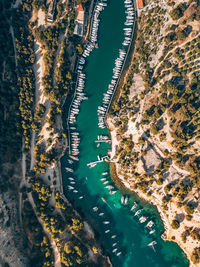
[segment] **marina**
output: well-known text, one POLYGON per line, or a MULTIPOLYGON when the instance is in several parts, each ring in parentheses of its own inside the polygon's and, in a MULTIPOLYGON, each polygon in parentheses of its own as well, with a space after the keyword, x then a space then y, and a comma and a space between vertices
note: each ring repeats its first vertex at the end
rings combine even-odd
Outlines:
POLYGON ((62 168, 64 191, 67 198, 72 201, 74 206, 79 209, 91 225, 99 234, 99 240, 114 266, 127 267, 146 267, 148 262, 149 267, 161 266, 165 267, 172 266, 186 267, 187 263, 181 250, 175 243, 165 242, 160 238, 163 228, 156 210, 141 202, 133 195, 121 191, 116 187, 111 178, 108 164, 109 160, 106 155, 110 145, 110 139, 105 122, 105 117, 109 108, 125 63, 134 31, 135 12, 132 0, 112 0, 98 2, 95 4, 91 29, 89 39, 84 48, 84 52, 77 61, 76 73, 77 77, 74 96, 70 107, 66 107, 69 137, 69 147, 62 159, 62 168), (149 243, 157 241, 155 253, 149 243), (139 220, 142 216, 147 219, 141 224, 139 220), (168 248, 171 252, 169 259, 167 253, 168 248), (70 167, 74 172, 69 171, 70 167), (100 144, 98 148, 96 143, 100 144), (128 28, 132 28, 131 32, 128 28))

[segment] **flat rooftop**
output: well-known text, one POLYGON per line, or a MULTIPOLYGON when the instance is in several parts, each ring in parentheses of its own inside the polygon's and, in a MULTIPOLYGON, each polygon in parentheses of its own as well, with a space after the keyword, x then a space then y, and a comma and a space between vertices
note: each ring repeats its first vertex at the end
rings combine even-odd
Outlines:
POLYGON ((141 9, 144 7, 143 0, 136 0, 138 5, 138 8, 141 9))

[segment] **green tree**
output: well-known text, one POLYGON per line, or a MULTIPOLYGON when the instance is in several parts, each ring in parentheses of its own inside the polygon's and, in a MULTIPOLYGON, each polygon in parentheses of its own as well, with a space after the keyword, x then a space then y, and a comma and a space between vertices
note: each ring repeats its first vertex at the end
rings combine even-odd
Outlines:
POLYGON ((171 225, 173 229, 178 229, 180 226, 180 222, 179 221, 174 219, 175 220, 173 220, 171 225))

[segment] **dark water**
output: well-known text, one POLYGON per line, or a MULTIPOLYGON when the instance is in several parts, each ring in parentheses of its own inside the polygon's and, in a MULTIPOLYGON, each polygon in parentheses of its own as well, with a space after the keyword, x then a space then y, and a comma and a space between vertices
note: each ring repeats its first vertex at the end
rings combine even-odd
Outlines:
POLYGON ((106 130, 101 130, 98 128, 97 107, 102 104, 103 94, 106 92, 111 79, 115 60, 118 56, 118 50, 122 46, 124 22, 125 22, 124 4, 122 0, 110 0, 108 5, 102 13, 98 39, 99 48, 94 50, 87 60, 87 65, 84 70, 87 76, 85 91, 89 98, 89 100, 82 102, 76 125, 81 137, 79 161, 73 165, 75 170, 73 174, 66 172, 65 167, 72 167, 67 161, 68 153, 61 159, 64 189, 66 196, 73 202, 75 206, 81 210, 88 220, 97 231, 101 242, 107 253, 110 257, 114 267, 179 267, 184 267, 188 266, 188 262, 183 252, 175 243, 169 242, 164 242, 160 237, 163 231, 163 227, 159 216, 154 207, 140 201, 134 195, 130 196, 127 205, 121 205, 121 198, 122 194, 116 187, 117 193, 111 196, 108 189, 104 188, 109 185, 114 185, 109 175, 105 175, 109 183, 105 185, 99 180, 103 177, 102 173, 109 170, 109 165, 104 162, 97 165, 93 168, 89 168, 86 164, 97 159, 98 155, 105 156, 109 148, 109 144, 101 144, 98 149, 94 142, 99 134, 108 134, 106 130), (143 208, 143 210, 139 217, 143 215, 148 217, 148 221, 140 225, 138 216, 134 216, 134 212, 130 210, 135 200, 140 204, 136 209, 143 208), (68 190, 66 186, 70 184, 69 176, 74 177, 76 181, 75 187, 78 192, 78 194, 68 190), (153 228, 156 230, 154 234, 150 235, 146 225, 149 220, 153 220, 155 224, 153 228), (158 243, 154 246, 155 251, 147 245, 154 240, 158 243), (96 206, 100 209, 96 212, 92 208, 96 206), (115 254, 119 252, 123 252, 119 257, 115 254), (104 224, 103 221, 109 221, 109 224, 104 224), (116 252, 112 252, 114 248, 118 248, 116 252), (85 196, 80 201, 79 196, 85 196), (106 204, 102 199, 102 196, 106 200, 106 204), (99 213, 105 214, 99 217, 99 213), (113 247, 114 242, 118 244, 113 247), (109 229, 109 233, 104 232, 109 229))

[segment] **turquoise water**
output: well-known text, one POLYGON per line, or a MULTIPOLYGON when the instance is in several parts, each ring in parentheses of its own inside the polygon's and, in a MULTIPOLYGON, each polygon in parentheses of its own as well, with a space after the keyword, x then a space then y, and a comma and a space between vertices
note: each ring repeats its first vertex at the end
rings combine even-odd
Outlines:
POLYGON ((94 142, 99 134, 108 134, 107 130, 98 129, 97 107, 102 104, 103 94, 106 92, 112 76, 112 70, 114 66, 114 62, 118 55, 118 51, 121 46, 123 38, 123 29, 125 20, 124 5, 123 0, 110 0, 109 4, 101 14, 101 22, 99 32, 98 49, 95 49, 87 59, 87 64, 84 70, 86 74, 86 84, 85 91, 89 98, 88 100, 83 102, 77 120, 76 126, 81 138, 80 149, 79 162, 75 162, 73 166, 75 170, 73 174, 66 172, 65 167, 73 167, 67 162, 68 156, 68 150, 61 160, 62 165, 63 183, 65 195, 85 217, 97 232, 101 243, 105 249, 105 253, 109 255, 114 267, 179 267, 184 267, 188 266, 188 262, 180 248, 175 243, 169 242, 164 242, 160 237, 163 231, 162 223, 155 208, 137 199, 136 195, 129 195, 128 205, 121 205, 121 197, 123 193, 116 188, 117 193, 111 196, 105 186, 110 185, 114 185, 109 175, 105 176, 109 182, 107 185, 103 185, 102 178, 102 173, 109 170, 109 166, 106 162, 100 163, 93 168, 88 168, 87 163, 97 160, 98 155, 105 156, 109 148, 109 144, 101 144, 98 149, 94 142), (130 210, 135 200, 140 204, 136 209, 143 208, 142 214, 155 222, 154 229, 156 230, 154 234, 150 235, 148 230, 145 226, 147 222, 140 224, 137 216, 134 216, 134 212, 130 210), (67 188, 70 183, 69 176, 74 177, 76 182, 74 186, 78 193, 71 192, 67 188), (155 246, 155 251, 147 245, 154 240, 158 243, 155 246), (96 213, 92 208, 96 206, 99 208, 96 213), (115 254, 119 252, 123 252, 119 257, 115 254), (109 221, 109 224, 104 224, 103 221, 109 221), (112 252, 114 248, 118 248, 116 252, 112 252), (106 203, 102 200, 102 196, 105 199, 106 203), (99 217, 99 213, 105 214, 99 217), (115 243, 117 243, 115 247, 111 246, 115 243), (83 195, 83 199, 78 198, 83 195), (109 229, 109 233, 104 232, 109 229))

